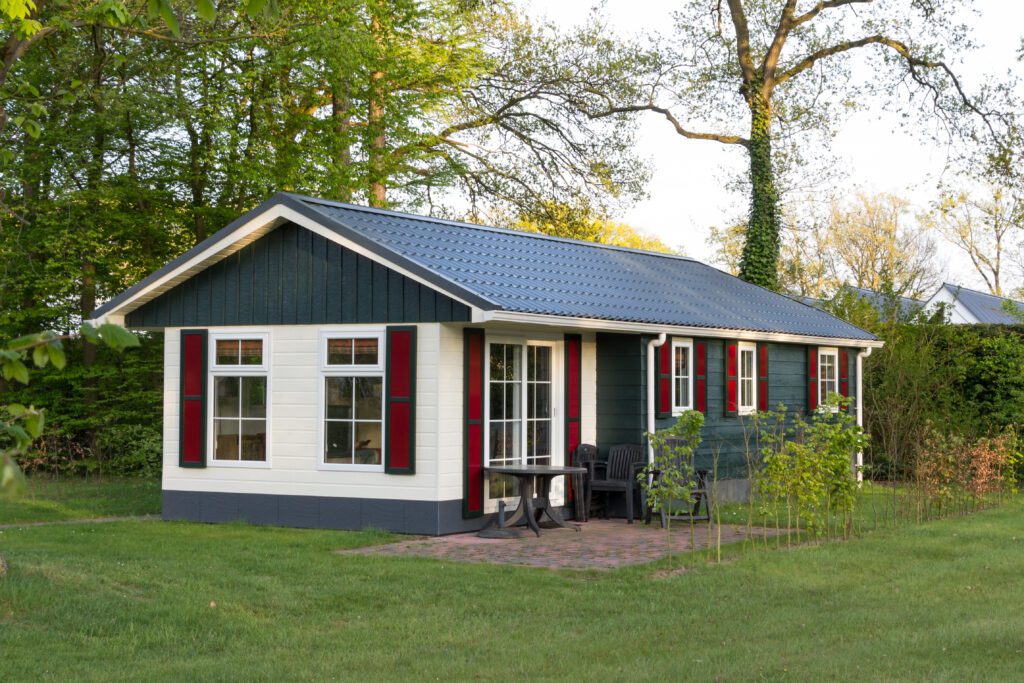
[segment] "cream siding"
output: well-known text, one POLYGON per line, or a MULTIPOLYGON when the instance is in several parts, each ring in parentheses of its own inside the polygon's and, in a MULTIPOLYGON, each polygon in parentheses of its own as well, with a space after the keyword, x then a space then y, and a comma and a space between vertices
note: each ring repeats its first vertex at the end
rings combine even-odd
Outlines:
MULTIPOLYGON (((211 331, 265 332, 269 334, 269 401, 268 466, 225 466, 210 464, 205 468, 179 468, 178 461, 180 330, 166 329, 163 488, 170 490, 430 501, 437 500, 438 362, 440 324, 419 324, 417 338, 416 431, 416 475, 392 475, 381 472, 324 470, 319 466, 321 381, 318 347, 321 329, 338 329, 342 326, 285 326, 230 328, 211 328, 211 331)), ((380 326, 349 326, 345 329, 380 329, 380 326)))

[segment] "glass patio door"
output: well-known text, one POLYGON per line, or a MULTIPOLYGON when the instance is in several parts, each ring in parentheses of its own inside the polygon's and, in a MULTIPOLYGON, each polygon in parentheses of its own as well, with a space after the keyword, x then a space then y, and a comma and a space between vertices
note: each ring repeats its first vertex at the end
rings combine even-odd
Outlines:
MULTIPOLYGON (((525 464, 548 465, 553 463, 554 376, 553 367, 553 344, 498 343, 492 342, 489 346, 488 413, 488 464, 511 466, 525 464)), ((517 481, 510 477, 490 475, 488 481, 488 498, 492 500, 515 498, 519 494, 517 481)))

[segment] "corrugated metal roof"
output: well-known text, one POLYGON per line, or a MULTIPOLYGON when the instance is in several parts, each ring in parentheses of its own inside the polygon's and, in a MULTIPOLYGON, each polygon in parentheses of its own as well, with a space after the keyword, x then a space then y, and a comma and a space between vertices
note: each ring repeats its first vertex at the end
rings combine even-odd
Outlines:
POLYGON ((288 195, 325 216, 327 228, 334 222, 419 265, 446 281, 477 294, 505 311, 652 324, 743 330, 874 341, 874 336, 823 311, 746 282, 693 259, 399 213, 288 195))
POLYGON ((947 283, 942 285, 981 323, 998 324, 1019 324, 1021 320, 1012 315, 1005 308, 1007 304, 1017 307, 1018 311, 1024 314, 1024 303, 1014 301, 1009 299, 947 283))

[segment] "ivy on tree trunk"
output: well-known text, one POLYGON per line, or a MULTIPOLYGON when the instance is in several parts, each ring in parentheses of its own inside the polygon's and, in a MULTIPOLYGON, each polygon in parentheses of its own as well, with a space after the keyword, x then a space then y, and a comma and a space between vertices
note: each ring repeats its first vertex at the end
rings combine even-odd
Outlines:
POLYGON ((770 105, 760 94, 760 88, 754 88, 750 98, 751 132, 748 148, 752 188, 749 224, 740 264, 740 278, 775 291, 779 286, 777 269, 780 247, 780 227, 779 197, 772 165, 771 138, 771 116, 770 105))

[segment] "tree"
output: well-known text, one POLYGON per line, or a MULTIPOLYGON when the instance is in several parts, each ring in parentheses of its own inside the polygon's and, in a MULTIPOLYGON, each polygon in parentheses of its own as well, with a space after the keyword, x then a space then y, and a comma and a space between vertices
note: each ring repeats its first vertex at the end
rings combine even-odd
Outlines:
POLYGON ((873 0, 824 0, 802 3, 795 0, 685 0, 677 12, 675 42, 656 46, 657 55, 642 63, 628 83, 595 96, 581 95, 582 105, 595 117, 648 110, 662 117, 685 139, 711 141, 745 150, 749 159, 750 211, 739 271, 746 280, 777 289, 782 219, 779 208, 779 163, 773 145, 779 141, 788 146, 785 156, 799 165, 808 157, 800 151, 810 133, 826 137, 845 110, 858 107, 872 94, 894 103, 909 97, 908 111, 930 112, 941 118, 951 132, 967 134, 980 117, 989 126, 998 116, 989 109, 984 97, 969 94, 951 69, 949 59, 970 46, 967 30, 955 15, 969 4, 961 0, 916 0, 898 7, 873 0), (861 70, 852 68, 856 55, 870 60, 861 70))
POLYGON ((998 187, 991 187, 986 197, 979 199, 967 192, 952 194, 941 199, 928 217, 929 221, 948 242, 968 256, 975 270, 984 282, 990 293, 999 296, 1003 296, 1006 275, 1004 257, 1012 253, 1014 247, 1020 245, 1024 232, 1024 203, 1015 192, 998 187))
POLYGON ((889 292, 898 297, 920 298, 935 288, 938 278, 935 268, 935 245, 928 235, 926 226, 908 224, 905 219, 909 206, 906 200, 887 193, 870 195, 860 191, 853 200, 846 203, 834 201, 830 208, 824 235, 829 271, 836 282, 847 282, 859 287, 879 292, 889 292))
POLYGON ((543 213, 522 214, 510 224, 515 229, 554 236, 595 242, 604 244, 665 253, 682 253, 677 249, 673 249, 658 238, 645 234, 626 224, 603 217, 586 207, 573 207, 548 201, 542 207, 543 213))

